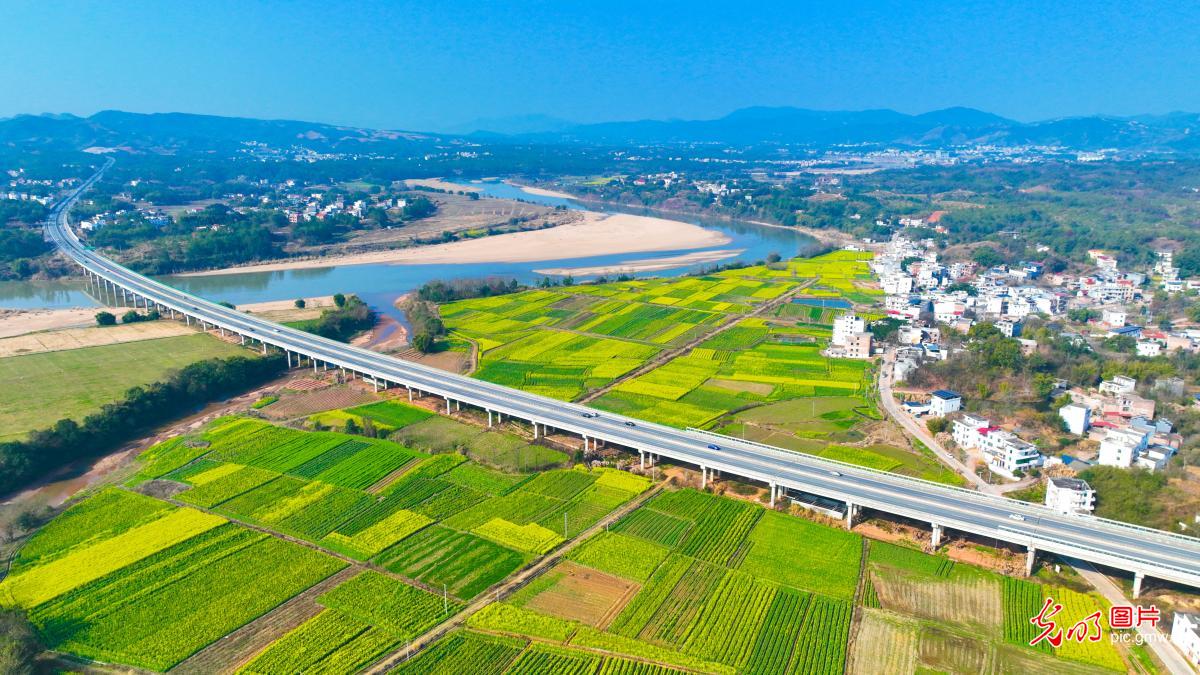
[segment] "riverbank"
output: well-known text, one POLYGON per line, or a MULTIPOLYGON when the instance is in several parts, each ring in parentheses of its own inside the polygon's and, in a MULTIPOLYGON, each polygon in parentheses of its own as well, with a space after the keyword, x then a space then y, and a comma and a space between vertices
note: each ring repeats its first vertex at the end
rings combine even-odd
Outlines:
POLYGON ((98 312, 107 311, 119 316, 129 308, 103 307, 86 308, 19 310, 0 310, 0 338, 12 337, 29 333, 68 328, 78 328, 96 325, 95 316, 98 312))
POLYGON ((703 251, 667 257, 628 261, 611 265, 567 268, 545 268, 533 270, 540 274, 559 276, 590 276, 628 274, 634 274, 672 269, 684 266, 716 262, 740 255, 745 249, 724 249, 726 250, 703 251))
POLYGON ((178 276, 206 276, 319 268, 347 265, 377 264, 417 265, 432 264, 518 263, 635 253, 707 248, 727 244, 732 240, 728 235, 685 222, 647 216, 585 212, 580 221, 545 229, 510 233, 442 244, 292 261, 283 261, 182 274, 178 276))

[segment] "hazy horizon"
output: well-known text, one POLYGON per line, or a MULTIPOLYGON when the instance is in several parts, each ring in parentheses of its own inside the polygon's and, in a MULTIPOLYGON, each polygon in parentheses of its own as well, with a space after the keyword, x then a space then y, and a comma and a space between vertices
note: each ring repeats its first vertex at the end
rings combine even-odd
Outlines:
POLYGON ((478 120, 544 115, 577 123, 654 119, 713 119, 747 106, 790 106, 822 110, 893 109, 910 115, 955 106, 972 107, 1023 122, 1098 114, 1120 116, 1200 109, 1200 90, 1189 86, 1200 48, 1186 33, 1200 16, 1200 7, 1177 2, 1132 9, 1115 2, 1043 4, 969 2, 945 7, 869 1, 849 8, 772 3, 729 10, 674 3, 562 6, 551 3, 430 5, 414 3, 265 3, 248 6, 227 2, 198 7, 137 3, 119 5, 48 3, 9 6, 0 11, 0 76, 8 85, 0 116, 60 111, 85 116, 104 109, 301 120, 375 128, 438 131, 462 129, 478 120))

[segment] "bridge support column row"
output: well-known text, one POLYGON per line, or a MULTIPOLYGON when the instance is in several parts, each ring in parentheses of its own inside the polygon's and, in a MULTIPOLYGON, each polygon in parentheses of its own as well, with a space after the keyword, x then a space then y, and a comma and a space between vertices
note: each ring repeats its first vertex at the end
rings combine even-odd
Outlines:
POLYGON ((931 543, 934 550, 938 549, 940 547, 944 533, 944 528, 940 524, 934 523, 932 526, 932 530, 931 543))

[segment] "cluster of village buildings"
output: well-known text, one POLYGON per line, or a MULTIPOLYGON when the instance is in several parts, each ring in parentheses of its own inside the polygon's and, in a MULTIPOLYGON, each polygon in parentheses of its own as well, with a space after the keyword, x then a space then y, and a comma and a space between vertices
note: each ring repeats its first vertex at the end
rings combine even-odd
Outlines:
MULTIPOLYGON (((1094 310, 1089 335, 1066 333, 1066 337, 1081 340, 1122 336, 1136 340, 1136 354, 1150 358, 1172 350, 1200 351, 1200 330, 1164 331, 1131 324, 1128 306, 1150 293, 1147 275, 1119 270, 1116 259, 1102 251, 1088 251, 1095 267, 1086 274, 1047 274, 1040 263, 1026 262, 983 269, 970 262, 942 263, 932 240, 916 240, 896 235, 870 263, 884 291, 886 316, 903 322, 897 333, 894 380, 903 381, 926 361, 947 358, 944 331, 966 332, 977 322, 990 321, 1007 337, 1017 339, 1028 353, 1038 346, 1021 336, 1024 323, 1032 315, 1056 317, 1078 308, 1094 310)), ((1155 417, 1155 400, 1138 395, 1136 380, 1118 375, 1093 388, 1073 387, 1060 380, 1053 396, 1069 395, 1071 402, 1057 410, 1065 429, 1075 436, 1095 441, 1099 448, 1095 458, 1046 457, 1035 444, 981 416, 962 412, 962 397, 954 391, 932 391, 927 401, 906 402, 904 408, 914 416, 948 417, 952 439, 962 449, 979 453, 993 473, 1012 479, 1067 462, 1076 468, 1093 465, 1163 470, 1183 440, 1168 420, 1155 417)), ((866 359, 871 354, 871 336, 863 319, 850 313, 837 318, 828 356, 866 359)), ((1046 503, 1065 512, 1089 512, 1095 505, 1095 492, 1084 482, 1057 471, 1047 485, 1046 503)), ((1171 252, 1160 252, 1153 274, 1167 293, 1200 287, 1200 280, 1181 280, 1171 252)), ((1185 390, 1181 379, 1168 377, 1154 381, 1154 388, 1181 397, 1185 390)), ((937 227, 935 218, 930 219, 907 226, 937 227)))

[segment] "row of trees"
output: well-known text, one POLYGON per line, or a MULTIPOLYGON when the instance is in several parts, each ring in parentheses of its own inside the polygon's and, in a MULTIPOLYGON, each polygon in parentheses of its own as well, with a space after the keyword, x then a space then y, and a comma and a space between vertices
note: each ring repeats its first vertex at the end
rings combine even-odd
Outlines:
POLYGON ((0 494, 10 492, 49 472, 78 459, 97 456, 113 450, 145 430, 190 412, 210 401, 253 387, 281 374, 287 366, 282 354, 261 357, 236 356, 223 359, 211 359, 191 364, 172 374, 163 381, 129 389, 120 401, 104 405, 100 411, 87 416, 81 423, 71 419, 62 419, 49 428, 32 432, 27 439, 0 443, 0 494))

